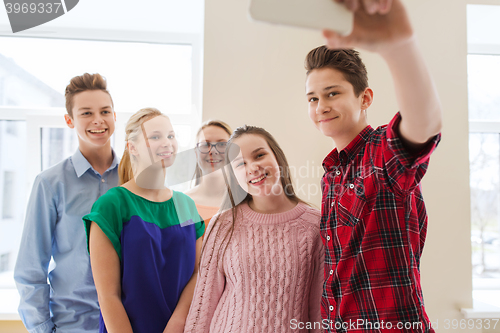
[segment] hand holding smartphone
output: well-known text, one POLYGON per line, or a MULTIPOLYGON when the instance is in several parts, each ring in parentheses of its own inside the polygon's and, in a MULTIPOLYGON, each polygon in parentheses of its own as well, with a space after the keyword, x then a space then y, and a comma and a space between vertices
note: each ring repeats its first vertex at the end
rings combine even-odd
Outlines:
POLYGON ((347 35, 352 31, 353 25, 353 13, 347 9, 344 5, 331 0, 251 0, 249 14, 255 20, 278 24, 322 30, 325 29, 332 30, 342 35, 347 35))

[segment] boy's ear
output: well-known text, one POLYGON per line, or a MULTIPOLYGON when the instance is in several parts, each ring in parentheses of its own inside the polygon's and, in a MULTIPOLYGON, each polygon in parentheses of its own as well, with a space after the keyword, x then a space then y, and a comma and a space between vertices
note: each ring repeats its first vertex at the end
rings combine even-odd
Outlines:
POLYGON ((373 92, 371 88, 367 87, 362 93, 361 108, 363 110, 365 110, 369 108, 373 101, 373 92))
POLYGON ((73 129, 74 128, 73 119, 67 114, 64 115, 65 121, 68 127, 73 129))

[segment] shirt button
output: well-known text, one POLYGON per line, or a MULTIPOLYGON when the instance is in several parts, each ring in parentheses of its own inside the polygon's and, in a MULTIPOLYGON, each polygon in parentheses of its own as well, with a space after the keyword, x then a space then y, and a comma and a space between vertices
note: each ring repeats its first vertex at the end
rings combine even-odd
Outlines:
POLYGON ((349 185, 350 189, 354 189, 355 185, 353 184, 351 184, 349 185))
POLYGON ((327 240, 329 241, 330 240, 330 236, 327 236, 327 240))
POLYGON ((332 208, 334 206, 334 202, 332 202, 331 205, 332 208))
POLYGON ((330 270, 330 275, 334 274, 333 273, 333 270, 330 270))
POLYGON ((337 176, 341 174, 341 173, 338 169, 335 173, 337 176))
POLYGON ((105 183, 105 179, 101 179, 101 182, 104 183, 105 183))
POLYGON ((331 311, 333 311, 334 307, 332 306, 330 306, 329 309, 331 311))

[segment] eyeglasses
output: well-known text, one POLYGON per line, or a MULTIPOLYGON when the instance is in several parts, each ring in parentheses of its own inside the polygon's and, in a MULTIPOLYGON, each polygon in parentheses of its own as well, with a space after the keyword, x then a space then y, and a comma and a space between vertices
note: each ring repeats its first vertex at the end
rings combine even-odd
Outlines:
POLYGON ((226 152, 225 151, 227 146, 227 142, 219 142, 215 143, 205 142, 201 142, 196 144, 196 146, 201 153, 208 153, 211 151, 212 147, 215 147, 216 151, 221 154, 226 152))

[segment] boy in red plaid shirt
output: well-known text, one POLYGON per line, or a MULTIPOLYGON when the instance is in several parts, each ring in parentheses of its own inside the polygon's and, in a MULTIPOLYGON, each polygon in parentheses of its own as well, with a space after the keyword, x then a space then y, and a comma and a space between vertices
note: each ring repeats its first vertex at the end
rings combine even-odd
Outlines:
POLYGON ((352 35, 340 36, 330 31, 324 31, 328 48, 324 46, 312 50, 306 57, 306 94, 309 105, 309 116, 319 130, 334 141, 336 148, 322 161, 325 172, 322 181, 322 208, 321 231, 326 250, 325 263, 325 279, 322 303, 323 328, 328 332, 434 332, 425 311, 419 267, 427 229, 427 217, 420 186, 420 182, 427 168, 430 155, 439 142, 442 118, 440 102, 432 80, 421 55, 406 12, 400 0, 336 0, 344 3, 356 15, 352 35), (358 47, 379 53, 387 63, 394 81, 399 110, 389 124, 375 129, 367 124, 366 111, 373 101, 373 92, 368 86, 366 68, 353 47, 358 47))

